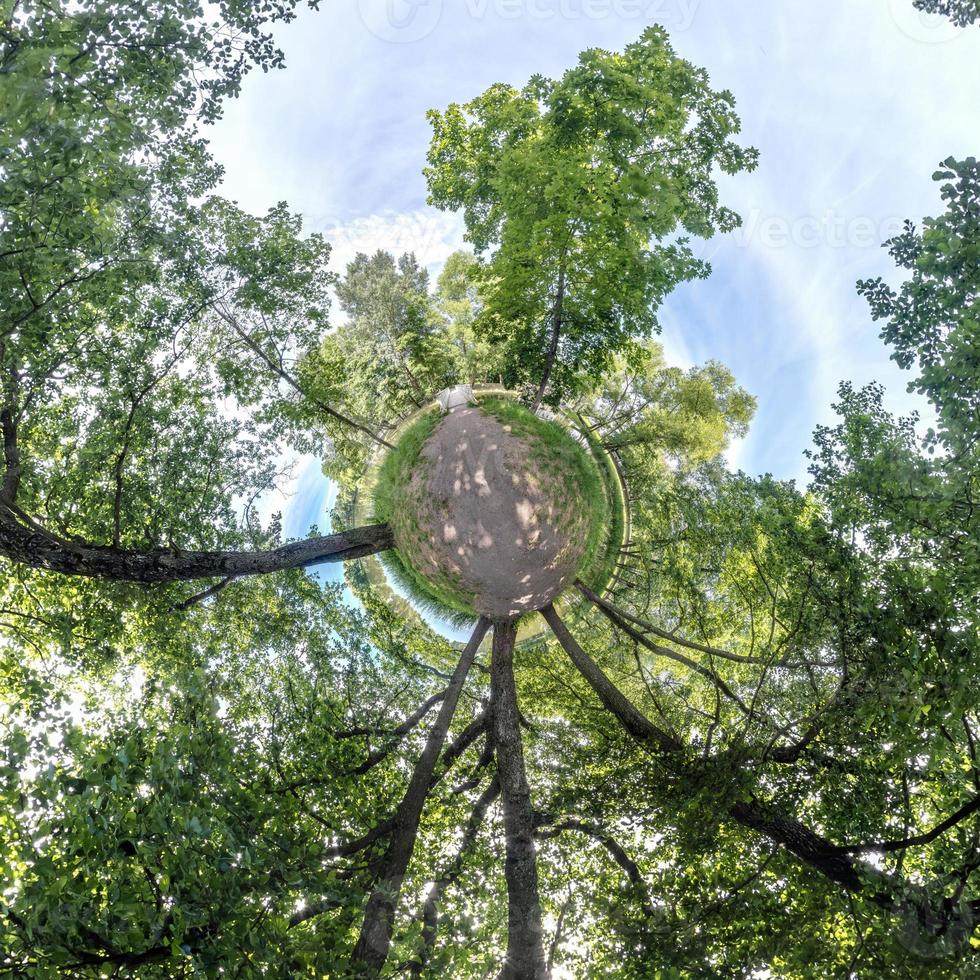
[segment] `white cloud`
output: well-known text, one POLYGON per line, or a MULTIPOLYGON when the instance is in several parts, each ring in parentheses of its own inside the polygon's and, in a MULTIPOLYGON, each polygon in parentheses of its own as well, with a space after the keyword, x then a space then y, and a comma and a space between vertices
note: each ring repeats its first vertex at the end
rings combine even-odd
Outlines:
POLYGON ((444 263, 452 253, 463 246, 463 224, 460 216, 427 209, 422 209, 406 213, 388 212, 370 215, 343 222, 319 221, 313 223, 310 230, 321 231, 333 247, 331 266, 340 273, 357 253, 372 254, 381 248, 397 256, 409 252, 414 253, 422 265, 431 269, 444 263))
MULTIPOLYGON (((781 0, 699 0, 682 31, 664 18, 679 54, 709 70, 714 87, 732 90, 744 124, 743 139, 763 152, 758 172, 722 180, 723 198, 751 223, 741 236, 719 238, 705 248, 716 264, 713 278, 683 286, 671 297, 663 313, 665 347, 671 360, 687 366, 711 358, 727 363, 760 401, 757 422, 737 457, 748 470, 800 476, 813 425, 826 420, 840 379, 885 381, 894 408, 909 407, 904 386, 854 285, 857 278, 894 275, 879 242, 899 219, 935 213, 943 206, 930 176, 942 157, 975 153, 976 92, 980 86, 980 30, 951 30, 946 22, 921 18, 909 0, 828 0, 821 4, 788 4, 781 0)), ((358 251, 415 251, 428 267, 436 267, 463 241, 459 218, 426 208, 423 172, 430 133, 424 111, 473 97, 496 80, 521 85, 534 71, 556 76, 590 45, 616 50, 636 38, 645 22, 617 3, 602 3, 602 16, 539 16, 538 12, 566 9, 558 3, 506 5, 520 16, 477 16, 489 4, 414 3, 430 30, 393 39, 372 29, 363 9, 385 6, 380 0, 304 13, 281 36, 289 67, 285 72, 252 78, 215 132, 215 152, 228 169, 226 192, 257 211, 284 197, 334 243, 337 272, 358 251)))

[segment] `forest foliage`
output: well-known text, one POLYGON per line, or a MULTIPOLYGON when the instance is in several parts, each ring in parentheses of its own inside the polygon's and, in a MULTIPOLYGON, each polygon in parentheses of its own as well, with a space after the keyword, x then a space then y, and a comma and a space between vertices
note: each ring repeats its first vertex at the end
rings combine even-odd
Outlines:
MULTIPOLYGON (((343 272, 285 204, 255 216, 218 196, 221 173, 203 134, 250 69, 280 66, 271 31, 296 13, 292 1, 128 4, 94 0, 0 5, 0 428, 0 970, 24 977, 350 976, 401 975, 651 977, 975 977, 980 935, 980 771, 977 684, 980 660, 980 164, 949 158, 935 174, 942 205, 887 244, 900 278, 858 283, 888 348, 936 419, 930 428, 887 412, 881 387, 840 386, 835 422, 814 433, 808 486, 729 470, 724 453, 749 426, 756 403, 723 365, 671 368, 654 340, 657 305, 675 284, 707 273, 683 238, 734 228, 738 218, 719 202, 714 175, 751 169, 755 152, 739 146, 733 103, 653 29, 620 54, 591 50, 562 79, 493 87, 469 104, 435 112, 428 175, 434 204, 463 210, 474 252, 453 255, 434 285, 414 255, 357 256, 343 272), (448 383, 500 380, 527 396, 573 409, 622 466, 630 494, 630 539, 608 595, 577 589, 575 618, 547 609, 548 638, 516 649, 505 625, 482 623, 462 652, 361 584, 358 603, 302 568, 390 549, 384 524, 286 543, 279 518, 262 523, 256 504, 282 477, 283 450, 322 453, 328 473, 350 488, 396 423, 448 383)), ((970 20, 970 3, 940 10, 970 20)))

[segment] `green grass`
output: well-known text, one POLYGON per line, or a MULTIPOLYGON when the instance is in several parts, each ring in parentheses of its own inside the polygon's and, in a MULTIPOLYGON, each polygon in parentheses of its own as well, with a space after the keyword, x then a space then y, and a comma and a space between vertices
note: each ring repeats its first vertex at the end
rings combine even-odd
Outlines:
MULTIPOLYGON (((374 517, 378 522, 393 524, 410 519, 414 530, 418 530, 417 520, 397 511, 399 501, 403 498, 424 445, 443 417, 441 409, 433 407, 414 420, 402 434, 393 450, 388 452, 379 468, 373 494, 374 517)), ((465 626, 478 618, 472 607, 472 597, 445 576, 424 576, 416 569, 408 558, 395 549, 379 556, 384 568, 399 587, 406 592, 419 608, 456 626, 465 626)))
POLYGON ((380 522, 387 523, 391 521, 397 500, 411 479, 412 471, 426 442, 441 420, 442 414, 438 407, 432 407, 415 419, 400 436, 394 449, 388 452, 379 468, 373 494, 374 517, 380 522))
POLYGON ((613 577, 621 548, 624 544, 626 519, 626 504, 619 474, 614 462, 599 440, 583 425, 582 429, 596 463, 601 470, 607 499, 607 521, 605 525, 605 540, 602 547, 595 550, 591 562, 585 563, 579 577, 597 593, 602 594, 613 577))
MULTIPOLYGON (((611 577, 622 541, 624 507, 616 469, 598 441, 586 434, 587 446, 581 445, 562 424, 538 418, 512 398, 501 394, 478 395, 479 408, 526 442, 537 470, 588 508, 584 523, 588 529, 579 576, 600 593, 611 577)), ((402 432, 394 449, 387 454, 377 469, 372 498, 374 519, 397 526, 402 541, 423 533, 411 508, 404 506, 408 488, 424 445, 444 416, 435 405, 415 418, 402 432)), ((390 579, 409 597, 416 608, 459 627, 474 622, 473 596, 445 574, 422 574, 402 551, 392 550, 379 558, 390 579)))
POLYGON ((576 495, 588 508, 588 535, 581 563, 580 576, 591 585, 601 577, 602 569, 608 562, 606 543, 611 538, 617 542, 615 548, 618 552, 622 531, 621 519, 618 539, 613 535, 616 509, 610 497, 608 482, 599 466, 610 464, 599 446, 601 458, 597 456, 594 448, 586 449, 559 423, 540 419, 511 398, 493 395, 479 399, 479 407, 502 424, 509 426, 514 434, 526 440, 535 452, 536 461, 543 470, 560 480, 574 482, 576 495))

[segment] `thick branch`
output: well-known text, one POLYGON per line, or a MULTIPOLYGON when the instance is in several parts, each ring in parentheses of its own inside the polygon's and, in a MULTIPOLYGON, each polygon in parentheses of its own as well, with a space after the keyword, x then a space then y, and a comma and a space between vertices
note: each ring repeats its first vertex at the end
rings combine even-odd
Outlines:
POLYGON ((928 844, 935 840, 974 814, 980 812, 980 796, 977 796, 935 827, 930 831, 902 840, 881 842, 847 847, 840 849, 842 853, 853 854, 873 852, 892 853, 928 844))
POLYGON ((471 668, 479 647, 490 625, 489 621, 481 618, 455 670, 442 702, 439 714, 417 764, 397 814, 388 847, 377 867, 375 887, 368 901, 361 933, 352 957, 352 966, 359 975, 373 977, 379 974, 388 956, 395 912, 402 883, 413 852, 423 808, 433 782, 436 764, 441 753, 466 678, 471 668))
POLYGON ((508 943, 506 960, 498 980, 545 980, 546 970, 534 832, 534 818, 521 741, 518 704, 513 669, 513 652, 517 629, 512 621, 495 622, 491 671, 491 707, 499 777, 502 793, 506 847, 505 871, 508 889, 508 943))
MULTIPOLYGON (((443 691, 434 695, 421 705, 419 709, 403 721, 399 726, 389 733, 389 740, 386 745, 371 752, 365 762, 350 772, 349 775, 363 775, 369 771, 385 759, 404 738, 411 731, 416 727, 436 704, 443 700, 448 691, 443 691)), ((353 734, 369 734, 369 730, 361 729, 353 729, 348 732, 340 733, 339 737, 347 737, 353 734)))
POLYGON ((288 928, 295 928, 303 923, 326 913, 336 908, 343 907, 344 902, 336 898, 328 898, 304 907, 293 914, 290 918, 288 924, 288 928))
POLYGON ((388 525, 372 525, 324 537, 308 539, 263 552, 236 551, 214 552, 184 551, 163 548, 139 551, 97 545, 65 539, 23 525, 11 509, 0 504, 0 556, 32 567, 66 574, 120 581, 158 583, 220 577, 225 578, 265 574, 329 562, 347 561, 391 549, 394 544, 393 535, 388 525))
POLYGON ((447 748, 443 756, 442 772, 435 777, 437 781, 446 773, 483 732, 487 731, 490 721, 489 715, 485 711, 477 715, 447 748))
MULTIPOLYGON (((852 861, 835 846, 812 832, 794 819, 781 814, 759 802, 738 802, 729 811, 729 815, 742 825, 763 834, 771 840, 784 846, 804 862, 849 890, 856 892, 862 890, 862 881, 852 861)), ((575 665, 593 688, 606 708, 612 712, 631 736, 644 746, 653 746, 675 757, 683 765, 684 747, 656 727, 614 685, 569 634, 551 606, 543 612, 546 619, 575 665)))
POLYGON ((656 726, 625 697, 590 658, 573 638, 552 605, 542 610, 542 614, 558 640, 576 668, 590 685, 605 707, 617 717, 630 734, 641 743, 657 750, 672 753, 681 752, 682 746, 674 737, 656 726))
POLYGON ((187 599, 173 606, 171 611, 176 612, 188 611, 190 609, 221 593, 236 580, 236 576, 229 576, 201 591, 193 595, 187 599))
POLYGON ((853 860, 837 847, 796 820, 759 801, 754 800, 750 802, 737 802, 728 812, 742 826, 761 833, 775 843, 782 845, 804 863, 849 891, 855 893, 863 891, 864 882, 853 860))
POLYGON ((390 834, 395 825, 395 819, 391 817, 384 820, 359 838, 342 844, 335 845, 327 849, 326 854, 333 857, 349 857, 370 847, 390 834))

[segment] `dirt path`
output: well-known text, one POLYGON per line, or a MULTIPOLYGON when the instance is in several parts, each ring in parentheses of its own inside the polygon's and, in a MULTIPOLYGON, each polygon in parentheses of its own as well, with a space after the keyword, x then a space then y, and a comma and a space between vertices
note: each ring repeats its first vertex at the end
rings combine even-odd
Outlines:
POLYGON ((419 571, 441 572, 455 579, 461 588, 474 595, 475 610, 492 618, 508 618, 547 606, 570 584, 582 555, 587 530, 584 509, 557 475, 548 474, 532 457, 525 442, 512 435, 500 422, 472 407, 460 407, 448 414, 426 443, 422 455, 430 464, 417 466, 409 491, 417 503, 422 532, 411 557, 419 571))

